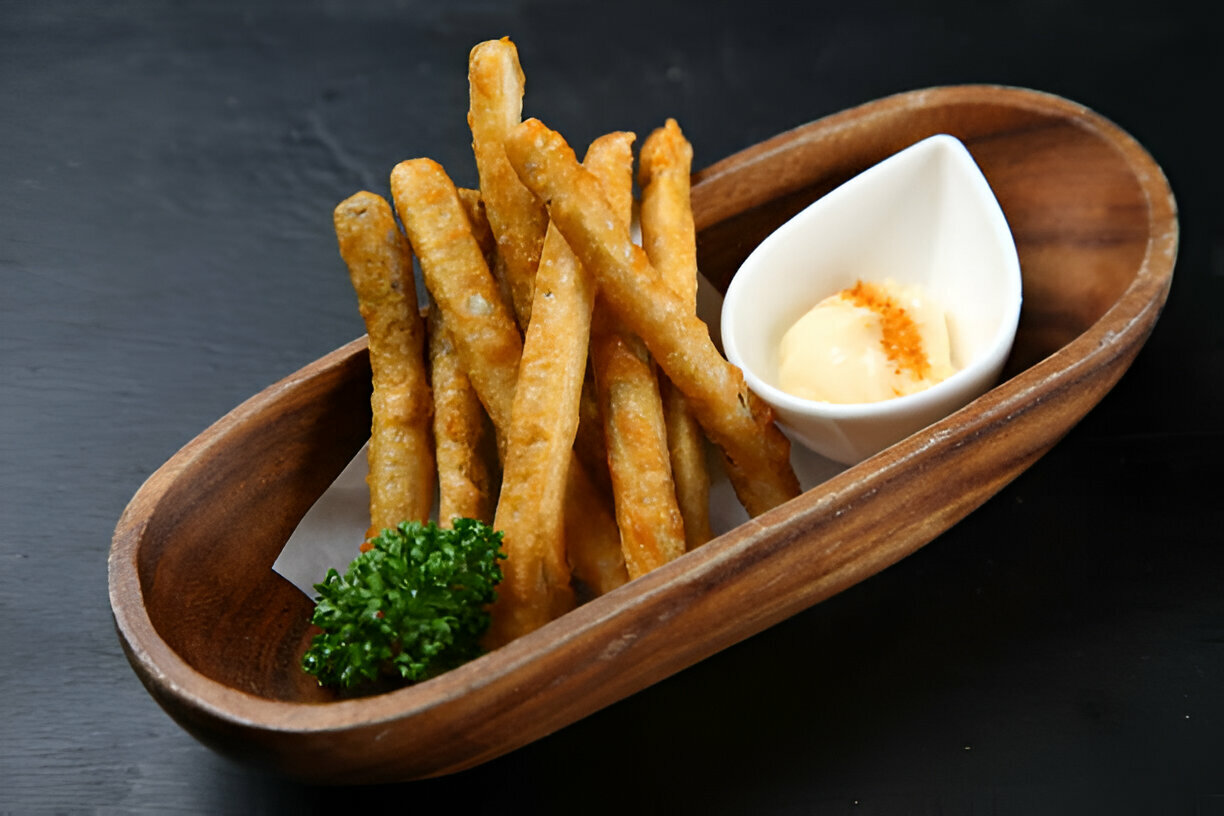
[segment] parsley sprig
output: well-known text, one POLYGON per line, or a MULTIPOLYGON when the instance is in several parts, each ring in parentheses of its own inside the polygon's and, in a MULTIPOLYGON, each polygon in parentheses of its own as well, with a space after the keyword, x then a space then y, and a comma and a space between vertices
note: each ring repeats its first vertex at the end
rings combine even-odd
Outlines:
POLYGON ((441 529, 435 523, 404 522, 371 540, 372 547, 356 557, 343 577, 333 568, 315 588, 319 594, 312 622, 325 631, 314 638, 302 661, 303 670, 316 676, 321 685, 360 686, 390 673, 414 683, 457 666, 481 654, 479 641, 491 622, 487 608, 496 598, 494 587, 503 578, 499 563, 502 534, 476 519, 455 519, 453 529, 441 529))

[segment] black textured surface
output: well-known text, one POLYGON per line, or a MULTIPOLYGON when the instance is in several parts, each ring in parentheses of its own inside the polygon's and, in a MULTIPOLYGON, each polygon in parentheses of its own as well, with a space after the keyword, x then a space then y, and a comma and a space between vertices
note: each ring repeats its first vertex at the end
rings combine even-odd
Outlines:
POLYGON ((1224 360, 1224 243, 1216 109, 1223 75, 1215 30, 1202 3, 909 3, 590 2, 110 2, 0 2, 0 812, 203 813, 343 812, 358 804, 418 812, 658 812, 930 814, 1224 813, 1224 503, 1219 499, 1224 360), (517 40, 528 79, 526 109, 580 144, 609 129, 646 131, 674 115, 695 144, 697 168, 781 130, 888 93, 944 83, 997 82, 1056 92, 1095 109, 1135 135, 1165 168, 1181 208, 1182 246, 1170 302, 1150 342, 1117 389, 1049 455, 956 528, 887 572, 683 673, 514 754, 457 776, 387 788, 314 790, 271 778, 217 757, 178 728, 144 691, 123 657, 108 613, 105 564, 111 529, 140 482, 184 443, 244 398, 363 331, 329 225, 332 206, 361 186, 384 192, 394 162, 421 154, 439 159, 461 183, 475 183, 466 127, 466 53, 476 41, 506 34, 517 40))

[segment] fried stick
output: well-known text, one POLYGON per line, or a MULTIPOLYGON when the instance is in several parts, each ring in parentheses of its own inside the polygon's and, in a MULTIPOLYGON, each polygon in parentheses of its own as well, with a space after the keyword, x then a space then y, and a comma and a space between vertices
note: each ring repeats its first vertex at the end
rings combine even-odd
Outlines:
POLYGON ((441 309, 465 372, 498 433, 500 451, 504 445, 504 431, 509 428, 517 368, 522 349, 520 336, 493 280, 454 186, 441 166, 430 159, 415 159, 399 163, 390 175, 394 202, 420 263, 427 290, 441 309))
POLYGON ((506 141, 507 156, 525 184, 548 204, 549 214, 587 270, 596 278, 600 293, 628 327, 641 337, 670 380, 685 394, 696 417, 711 438, 725 453, 729 477, 743 506, 754 517, 799 494, 799 483, 789 462, 789 442, 773 423, 772 411, 748 389, 738 368, 726 361, 713 346, 707 328, 664 283, 642 249, 631 242, 627 226, 614 215, 595 178, 580 165, 561 136, 532 118, 518 126, 506 141))
POLYGON ((503 272, 504 265, 497 251, 496 240, 488 221, 486 209, 480 191, 468 188, 458 187, 457 192, 475 238, 484 256, 488 269, 493 273, 504 303, 509 305, 513 303, 508 283, 503 272))
POLYGON ((472 518, 491 523, 493 517, 489 469, 482 452, 485 429, 485 413, 460 363, 441 311, 434 305, 428 310, 427 327, 431 382, 434 401, 433 423, 439 490, 438 524, 448 529, 455 518, 472 518))
MULTIPOLYGON (((622 550, 630 578, 637 577, 681 555, 685 549, 684 531, 671 473, 663 411, 655 367, 642 341, 622 326, 620 321, 600 304, 592 321, 591 356, 599 398, 622 550)), ((628 225, 632 208, 632 155, 611 179, 600 179, 602 189, 615 216, 628 225)))
POLYGON ((535 274, 539 263, 549 218, 542 204, 522 184, 506 159, 503 144, 505 138, 521 120, 524 78, 514 43, 508 38, 483 42, 473 48, 469 57, 469 86, 470 104, 468 120, 481 191, 492 232, 496 239, 500 261, 519 326, 525 331, 531 316, 535 274))
MULTIPOLYGON (((549 227, 537 273, 533 316, 527 330, 518 375, 504 475, 494 526, 519 548, 544 551, 569 538, 564 533, 566 485, 572 477, 582 479, 572 451, 579 418, 579 402, 586 365, 588 339, 595 287, 555 228, 549 227)), ((493 640, 509 640, 534 629, 563 612, 574 599, 553 593, 560 606, 549 611, 536 604, 506 604, 500 615, 494 625, 493 640)), ((633 134, 609 134, 592 144, 587 161, 597 165, 619 159, 627 183, 631 180, 633 134)), ((576 562, 583 559, 589 548, 569 547, 569 558, 576 562)))
MULTIPOLYGON (((640 156, 639 185, 642 191, 640 218, 643 246, 650 262, 672 290, 694 314, 696 309, 697 271, 694 222, 690 202, 690 182, 692 148, 674 119, 669 118, 664 126, 653 131, 643 145, 640 156)), ((706 466, 704 436, 683 394, 662 374, 660 384, 672 472, 679 509, 684 521, 686 548, 691 550, 713 537, 709 519, 709 476, 706 466)))
POLYGON ((368 335, 373 389, 371 399, 372 417, 371 436, 368 450, 371 534, 409 520, 428 520, 433 499, 434 459, 430 442, 431 399, 423 355, 424 327, 417 305, 411 253, 386 200, 370 192, 360 192, 340 203, 334 210, 334 224, 341 255, 348 268, 368 335))
MULTIPOLYGON (((508 464, 514 398, 522 344, 512 318, 496 293, 497 288, 468 225, 452 182, 439 165, 428 158, 401 162, 392 172, 391 185, 397 208, 419 258, 426 285, 443 314, 463 366, 497 433, 501 458, 508 464)), ((586 565, 598 571, 578 576, 594 593, 605 592, 625 581, 624 566, 608 559, 609 550, 619 554, 616 523, 571 453, 568 461, 565 500, 566 535, 537 546, 529 540, 523 548, 508 535, 503 541, 508 555, 489 641, 496 645, 531 630, 572 603, 564 542, 569 541, 573 550, 592 552, 591 558, 574 555, 575 569, 586 565)))

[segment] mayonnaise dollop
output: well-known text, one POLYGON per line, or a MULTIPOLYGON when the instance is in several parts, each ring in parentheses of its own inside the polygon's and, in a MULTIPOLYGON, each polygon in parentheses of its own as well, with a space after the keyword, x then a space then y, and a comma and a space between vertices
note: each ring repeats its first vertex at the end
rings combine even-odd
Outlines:
POLYGON ((832 403, 860 403, 881 401, 921 391, 943 380, 954 373, 945 314, 917 287, 900 285, 890 279, 880 283, 861 282, 820 302, 788 329, 780 342, 778 380, 781 389, 797 397, 832 403))

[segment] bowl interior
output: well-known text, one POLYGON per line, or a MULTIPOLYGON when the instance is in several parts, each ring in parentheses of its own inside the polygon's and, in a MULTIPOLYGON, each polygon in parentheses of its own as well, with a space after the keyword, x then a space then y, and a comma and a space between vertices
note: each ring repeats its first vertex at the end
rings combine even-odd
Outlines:
MULTIPOLYGON (((724 289, 737 267, 765 235, 820 196, 884 158, 929 135, 949 132, 963 141, 989 180, 1013 231, 1024 278, 1025 302, 1007 372, 1016 373, 1057 352, 1091 326, 1124 292, 1139 270, 1149 239, 1149 210, 1144 191, 1123 154, 1096 129, 1052 106, 989 102, 970 95, 943 99, 937 104, 896 105, 878 110, 869 127, 852 139, 838 138, 836 127, 818 123, 790 136, 784 151, 769 142, 699 174, 693 192, 700 264, 707 277, 724 289)), ((173 483, 153 507, 131 506, 126 517, 148 519, 131 531, 140 598, 134 598, 165 645, 195 671, 221 684, 267 700, 314 703, 335 699, 300 671, 297 663, 310 637, 310 601, 270 568, 299 519, 361 446, 369 428, 369 368, 363 344, 358 341, 243 406, 174 459, 173 483)))
POLYGON ((998 203, 967 150, 951 136, 938 135, 916 143, 863 172, 804 209, 767 238, 747 258, 730 283, 724 305, 722 335, 727 352, 768 399, 800 403, 779 390, 777 351, 784 331, 817 302, 860 281, 892 280, 921 288, 947 313, 954 366, 961 370, 971 367, 1013 333, 1020 300, 1020 274, 1014 244, 998 203))
POLYGON ((320 367, 317 374, 276 385, 276 400, 255 398, 225 419, 229 427, 207 445, 193 450, 143 530, 137 556, 139 582, 150 621, 167 645, 195 670, 224 685, 268 699, 298 701, 329 701, 337 697, 299 669, 300 658, 316 631, 309 623, 314 603, 270 568, 304 513, 363 444, 369 429, 370 365, 362 343, 333 354, 337 364, 320 367))

